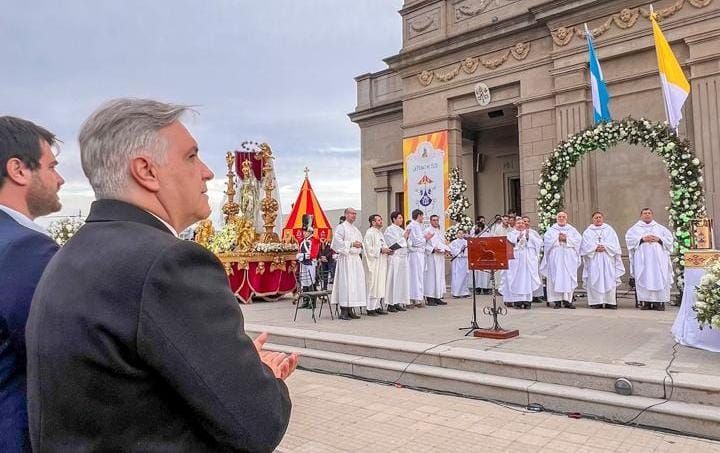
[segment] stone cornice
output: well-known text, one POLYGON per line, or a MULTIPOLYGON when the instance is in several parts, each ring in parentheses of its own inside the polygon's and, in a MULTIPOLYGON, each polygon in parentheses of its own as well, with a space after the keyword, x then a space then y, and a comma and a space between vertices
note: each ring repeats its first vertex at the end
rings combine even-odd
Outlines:
POLYGON ((398 71, 406 67, 425 62, 437 57, 438 53, 446 54, 461 51, 469 47, 473 47, 479 44, 495 40, 501 37, 521 32, 535 25, 530 14, 526 13, 494 23, 481 29, 474 29, 433 42, 421 47, 402 51, 398 54, 388 57, 383 60, 392 70, 398 71))
POLYGON ((362 108, 348 114, 349 119, 354 122, 357 123, 380 116, 385 116, 399 113, 402 114, 403 107, 402 100, 393 101, 372 106, 368 108, 362 108))
POLYGON ((720 29, 715 30, 687 37, 684 39, 686 43, 691 44, 696 44, 715 39, 720 38, 720 29))
POLYGON ((372 168, 375 176, 384 176, 391 173, 403 170, 403 160, 394 161, 373 167, 372 168))
POLYGON ((447 90, 461 86, 468 85, 472 85, 480 81, 487 81, 496 78, 502 77, 512 73, 518 73, 522 71, 540 66, 552 64, 552 61, 549 56, 526 62, 514 66, 485 73, 468 78, 465 78, 421 90, 412 93, 403 97, 403 100, 408 100, 447 90))
MULTIPOLYGON (((459 115, 452 114, 450 115, 444 115, 431 118, 420 121, 418 121, 411 123, 404 123, 402 126, 403 129, 407 129, 426 125, 439 122, 446 121, 449 123, 453 121, 459 121, 459 115)), ((450 128, 450 126, 447 127, 450 128)))
POLYGON ((401 16, 404 16, 435 3, 444 3, 445 0, 421 0, 401 9, 398 11, 401 16))

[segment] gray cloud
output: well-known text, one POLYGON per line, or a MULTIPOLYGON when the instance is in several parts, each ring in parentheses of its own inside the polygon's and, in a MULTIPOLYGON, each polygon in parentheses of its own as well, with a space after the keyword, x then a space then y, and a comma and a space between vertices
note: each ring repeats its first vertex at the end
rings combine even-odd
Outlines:
POLYGON ((359 129, 345 115, 355 107, 355 75, 384 68, 381 58, 397 52, 401 45, 401 24, 398 12, 403 0, 216 0, 201 2, 194 0, 63 0, 5 1, 0 19, 0 51, 3 61, 0 73, 0 113, 26 117, 55 131, 64 141, 60 170, 68 181, 61 194, 65 206, 63 214, 86 212, 93 195, 81 171, 76 136, 82 120, 103 101, 116 96, 148 97, 196 105, 199 114, 186 122, 200 144, 201 153, 219 178, 212 186, 214 203, 221 202, 225 152, 237 148, 244 139, 266 141, 273 146, 283 207, 286 211, 297 194, 306 165, 311 169, 310 177, 322 205, 328 209, 360 204, 359 129))

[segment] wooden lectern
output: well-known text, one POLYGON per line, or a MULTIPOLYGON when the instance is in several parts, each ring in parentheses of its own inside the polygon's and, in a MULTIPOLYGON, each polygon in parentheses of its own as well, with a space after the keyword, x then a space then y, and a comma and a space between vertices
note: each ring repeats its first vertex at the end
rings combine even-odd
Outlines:
POLYGON ((513 246, 505 237, 499 236, 497 237, 487 237, 471 238, 467 239, 468 245, 468 261, 469 269, 474 270, 501 270, 508 269, 509 265, 509 260, 514 259, 513 246))
MULTIPOLYGON (((495 271, 509 269, 509 260, 514 259, 514 248, 512 243, 508 241, 506 237, 498 237, 481 237, 467 239, 468 245, 468 266, 470 270, 490 271, 491 277, 493 307, 483 307, 483 313, 493 317, 493 327, 486 329, 478 328, 476 320, 475 293, 473 291, 473 320, 469 329, 475 337, 498 339, 505 339, 519 336, 519 330, 506 330, 500 327, 497 317, 507 313, 505 306, 497 307, 497 290, 495 282, 495 271)), ((473 271, 473 287, 475 286, 473 271)))

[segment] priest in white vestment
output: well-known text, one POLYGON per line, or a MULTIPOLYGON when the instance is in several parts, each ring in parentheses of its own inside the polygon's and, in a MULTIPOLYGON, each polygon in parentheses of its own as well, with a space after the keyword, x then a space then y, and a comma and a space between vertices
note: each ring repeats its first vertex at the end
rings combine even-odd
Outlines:
POLYGON ((674 247, 674 241, 672 233, 665 227, 653 220, 653 213, 651 209, 645 207, 641 212, 641 219, 629 229, 626 235, 626 241, 630 256, 631 275, 635 280, 637 299, 642 305, 643 310, 654 309, 665 310, 665 303, 670 302, 670 290, 673 283, 673 270, 670 255, 674 247))
POLYGON ((410 304, 409 297, 409 290, 410 282, 408 256, 408 239, 410 231, 403 228, 404 222, 403 214, 398 211, 393 211, 390 216, 391 224, 384 232, 385 242, 392 251, 388 259, 388 271, 386 282, 385 304, 388 312, 406 311, 406 305, 410 304))
POLYGON ((509 219, 507 215, 501 216, 499 221, 498 221, 492 226, 490 231, 492 236, 507 236, 507 234, 513 230, 509 223, 509 219))
POLYGON ((369 217, 370 227, 366 232, 364 238, 364 252, 363 256, 365 265, 366 273, 367 294, 368 298, 366 311, 368 316, 384 315, 388 313, 382 309, 381 302, 385 297, 387 281, 386 280, 388 269, 388 256, 391 252, 386 243, 381 229, 383 225, 383 219, 379 214, 374 214, 369 217))
POLYGON ((579 253, 582 237, 574 227, 567 223, 568 217, 566 212, 562 211, 557 214, 555 224, 547 230, 544 236, 544 255, 540 269, 540 273, 546 278, 547 302, 554 302, 554 308, 558 310, 562 306, 572 309, 576 309, 573 300, 574 291, 577 287, 577 273, 580 263, 580 257, 579 253))
POLYGON ((592 223, 583 233, 580 253, 583 263, 582 281, 587 293, 587 297, 590 308, 608 308, 617 309, 616 294, 617 287, 620 283, 620 278, 625 272, 621 254, 621 248, 618 237, 614 229, 604 221, 604 215, 598 211, 592 214, 592 223))
POLYGON ((530 309, 533 298, 533 294, 541 284, 539 273, 539 257, 542 246, 542 241, 539 235, 532 235, 521 217, 516 217, 515 228, 507 236, 507 240, 514 245, 514 259, 509 261, 508 268, 505 273, 500 291, 503 296, 503 301, 506 306, 513 306, 520 308, 530 309))
POLYGON ((453 297, 457 298, 469 296, 468 285, 468 281, 471 275, 468 266, 468 257, 467 242, 464 232, 458 230, 457 237, 450 243, 451 265, 451 293, 453 297))
MULTIPOLYGON (((529 235, 533 236, 540 240, 541 247, 540 252, 538 256, 538 261, 540 261, 540 255, 542 254, 543 244, 543 239, 541 235, 536 230, 532 228, 532 225, 529 216, 522 216, 523 221, 525 222, 526 228, 529 232, 529 235)), ((542 274, 541 277, 541 285, 533 293, 533 302, 542 302, 544 298, 544 286, 542 283, 542 274)))
POLYGON ((428 306, 443 305, 448 305, 442 299, 446 290, 445 267, 445 258, 449 251, 449 246, 445 243, 444 235, 440 228, 438 215, 432 215, 430 218, 430 226, 425 231, 425 236, 428 237, 426 245, 426 265, 424 279, 424 293, 428 306))
MULTIPOLYGON (((514 227, 510 226, 510 219, 508 215, 503 215, 498 218, 496 215, 496 221, 490 231, 492 236, 497 237, 504 237, 514 229, 514 227)), ((505 270, 499 270, 495 272, 495 279, 497 288, 501 288, 502 286, 505 270)))
POLYGON ((424 289, 424 285, 426 262, 426 253, 425 249, 428 238, 432 235, 426 234, 424 224, 423 226, 424 214, 419 208, 412 211, 412 220, 408 227, 409 231, 408 242, 409 275, 410 279, 409 296, 411 303, 407 307, 424 307, 423 302, 425 293, 424 289))
POLYGON ((334 229, 331 248, 337 253, 336 268, 331 297, 331 304, 339 304, 341 310, 340 319, 346 320, 353 319, 359 319, 359 315, 355 314, 354 307, 365 307, 367 302, 365 276, 363 265, 360 255, 363 247, 363 236, 354 224, 357 214, 353 208, 347 208, 344 213, 346 220, 334 229))

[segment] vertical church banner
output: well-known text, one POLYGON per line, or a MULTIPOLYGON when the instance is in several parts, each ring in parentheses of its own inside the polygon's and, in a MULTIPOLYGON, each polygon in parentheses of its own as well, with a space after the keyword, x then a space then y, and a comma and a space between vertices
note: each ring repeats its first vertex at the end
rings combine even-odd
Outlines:
POLYGON ((405 219, 411 219, 411 212, 415 209, 423 210, 425 222, 428 223, 430 215, 439 215, 441 225, 447 228, 449 220, 446 216, 448 205, 449 175, 447 142, 448 144, 448 130, 403 139, 403 184, 405 196, 405 219))

